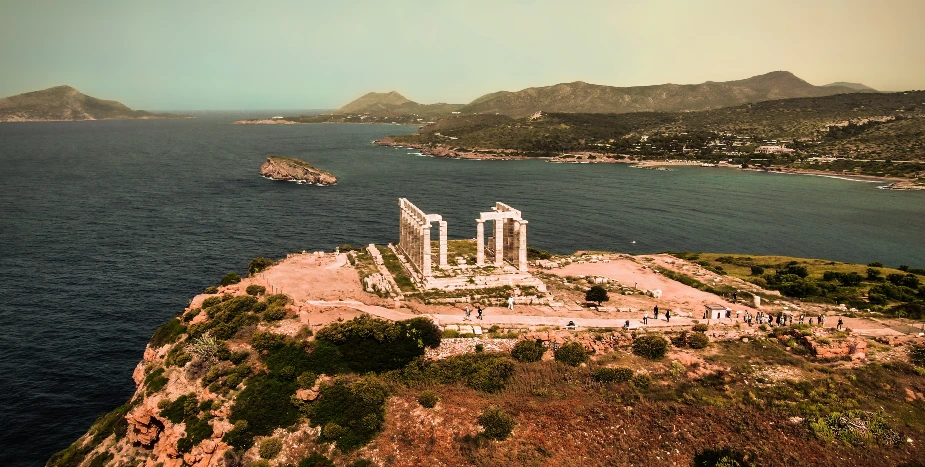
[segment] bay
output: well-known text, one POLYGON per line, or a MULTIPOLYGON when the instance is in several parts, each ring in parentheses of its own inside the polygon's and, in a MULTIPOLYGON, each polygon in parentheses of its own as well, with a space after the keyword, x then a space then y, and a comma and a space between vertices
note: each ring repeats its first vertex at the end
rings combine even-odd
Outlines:
POLYGON ((436 159, 410 154, 417 151, 373 146, 370 141, 385 135, 414 131, 412 127, 389 125, 232 125, 238 113, 206 113, 193 120, 67 122, 0 124, 0 416, 6 424, 0 432, 0 466, 41 466, 51 454, 76 440, 98 417, 126 401, 133 393, 132 371, 154 329, 181 310, 191 297, 230 271, 246 272, 247 261, 256 256, 282 257, 290 251, 332 249, 344 243, 386 243, 397 238, 397 198, 406 197, 426 211, 444 215, 451 238, 473 238, 477 214, 500 200, 522 210, 529 223, 529 244, 558 253, 594 249, 641 253, 667 251, 709 251, 751 254, 778 254, 925 267, 925 193, 878 190, 875 184, 818 177, 687 167, 664 171, 634 169, 624 164, 551 164, 540 161, 484 161, 436 159), (340 177, 336 187, 316 187, 262 179, 256 172, 268 154, 302 158, 340 177))

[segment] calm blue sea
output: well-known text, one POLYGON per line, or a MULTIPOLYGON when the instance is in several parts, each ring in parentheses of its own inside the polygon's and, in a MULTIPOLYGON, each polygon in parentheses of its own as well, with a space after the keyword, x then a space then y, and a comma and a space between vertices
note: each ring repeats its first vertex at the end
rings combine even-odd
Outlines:
POLYGON ((369 143, 380 136, 413 131, 411 127, 383 125, 230 125, 242 115, 213 112, 192 120, 35 123, 0 124, 0 421, 0 466, 39 466, 86 431, 95 418, 126 401, 135 389, 130 376, 154 328, 181 310, 191 297, 230 271, 244 272, 248 261, 255 256, 279 257, 296 250, 330 249, 344 243, 385 243, 397 238, 397 198, 406 196, 426 211, 444 214, 452 238, 473 238, 477 214, 501 200, 522 210, 529 222, 529 243, 561 254, 584 248, 640 253, 679 250, 793 255, 925 267, 925 194, 877 190, 875 184, 808 176, 780 175, 722 169, 678 168, 672 172, 634 169, 622 164, 568 165, 531 161, 485 161, 443 160, 410 155, 408 150, 375 147, 369 143), (298 156, 338 175, 339 185, 324 188, 265 180, 256 173, 267 155, 298 156))

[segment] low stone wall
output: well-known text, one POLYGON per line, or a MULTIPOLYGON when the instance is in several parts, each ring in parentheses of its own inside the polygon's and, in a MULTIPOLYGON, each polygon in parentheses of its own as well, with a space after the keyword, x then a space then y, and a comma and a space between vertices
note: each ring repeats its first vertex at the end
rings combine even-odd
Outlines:
POLYGON ((481 344, 484 352, 510 352, 519 339, 501 339, 457 338, 446 338, 441 340, 440 346, 435 349, 427 349, 424 356, 429 359, 441 359, 463 354, 475 352, 476 345, 481 344))

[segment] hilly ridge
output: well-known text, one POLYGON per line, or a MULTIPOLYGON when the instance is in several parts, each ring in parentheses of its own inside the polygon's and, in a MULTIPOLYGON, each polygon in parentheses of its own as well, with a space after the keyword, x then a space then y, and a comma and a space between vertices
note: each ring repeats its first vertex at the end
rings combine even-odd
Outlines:
POLYGON ((101 99, 86 95, 71 86, 57 86, 43 90, 25 93, 0 99, 0 122, 51 121, 71 121, 113 119, 179 118, 184 116, 169 114, 157 114, 141 110, 134 110, 117 101, 101 99))
POLYGON ((666 84, 626 87, 592 84, 580 81, 524 89, 519 91, 499 91, 483 95, 466 104, 419 104, 394 91, 386 93, 369 93, 345 105, 333 114, 410 115, 431 116, 456 112, 463 114, 499 114, 516 118, 528 116, 538 111, 568 113, 611 113, 699 111, 772 100, 809 97, 821 97, 839 94, 877 91, 862 84, 842 82, 833 83, 823 86, 815 86, 786 71, 775 71, 745 79, 723 82, 708 81, 700 84, 666 84))
POLYGON ((818 97, 836 94, 859 92, 852 87, 839 85, 815 86, 786 71, 777 71, 741 80, 683 85, 669 84, 629 87, 617 87, 591 84, 580 81, 526 89, 515 92, 502 91, 481 96, 459 110, 464 113, 498 113, 515 117, 527 116, 537 111, 581 113, 620 113, 654 111, 694 111, 733 106, 753 102, 800 97, 818 97))

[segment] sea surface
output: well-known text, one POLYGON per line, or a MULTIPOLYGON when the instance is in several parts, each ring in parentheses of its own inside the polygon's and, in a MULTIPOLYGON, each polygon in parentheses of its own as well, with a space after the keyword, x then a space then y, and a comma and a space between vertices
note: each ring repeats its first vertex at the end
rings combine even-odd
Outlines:
POLYGON ((134 391, 131 375, 153 330, 182 310, 192 297, 230 271, 245 272, 249 259, 259 256, 280 257, 297 250, 330 250, 341 244, 387 243, 398 237, 397 197, 407 197, 425 211, 444 215, 452 238, 473 238, 477 214, 501 200, 521 210, 529 223, 529 244, 558 253, 594 248, 627 252, 696 251, 793 255, 925 267, 925 193, 877 190, 877 184, 808 176, 772 174, 715 168, 681 167, 668 171, 634 169, 624 164, 552 164, 541 161, 483 161, 438 159, 414 155, 412 150, 372 146, 371 141, 385 135, 414 131, 414 127, 387 125, 231 125, 239 114, 209 113, 192 120, 0 123, 0 466, 38 466, 82 435, 96 418, 128 400, 134 391), (316 187, 263 179, 257 171, 268 154, 302 158, 340 177, 334 187, 316 187))

